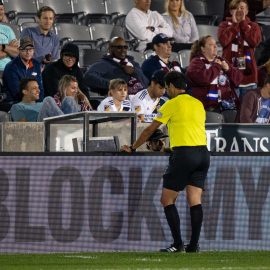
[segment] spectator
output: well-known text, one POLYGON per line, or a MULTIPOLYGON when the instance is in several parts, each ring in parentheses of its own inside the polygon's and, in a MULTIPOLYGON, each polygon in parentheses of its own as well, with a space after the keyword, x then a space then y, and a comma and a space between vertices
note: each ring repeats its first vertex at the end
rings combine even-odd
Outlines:
POLYGON ((64 101, 66 97, 71 97, 76 101, 77 111, 78 112, 83 111, 87 111, 92 110, 92 108, 87 98, 82 92, 79 88, 77 78, 71 75, 65 75, 60 79, 58 87, 58 91, 54 96, 55 101, 58 106, 62 109, 64 113, 68 113, 63 106, 64 101))
MULTIPOLYGON (((11 61, 12 59, 13 58, 17 56, 19 52, 18 49, 19 44, 18 40, 17 40, 14 32, 11 27, 5 24, 0 24, 0 71, 1 73, 4 69, 7 63, 11 61)), ((0 5, 0 10, 1 12, 1 7, 4 5, 0 5)), ((0 11, 0 15, 1 17, 1 13, 0 11)))
POLYGON ((114 79, 110 81, 108 97, 107 97, 103 100, 101 102, 97 109, 99 111, 112 112, 127 111, 131 111, 131 105, 130 100, 127 100, 128 88, 126 82, 122 79, 114 79))
POLYGON ((150 83, 150 84, 147 89, 145 89, 139 92, 133 97, 132 96, 131 102, 133 110, 134 111, 136 112, 138 116, 138 120, 141 122, 152 122, 157 113, 157 110, 166 102, 165 98, 161 97, 164 95, 165 91, 165 87, 164 78, 167 72, 163 70, 157 70, 157 71, 153 73, 150 83))
POLYGON ((52 8, 47 6, 42 6, 37 13, 37 16, 39 20, 38 23, 39 25, 36 27, 29 27, 24 29, 21 34, 21 37, 25 37, 28 36, 32 38, 34 42, 35 47, 35 51, 34 58, 38 60, 41 63, 45 65, 59 58, 59 47, 60 45, 58 36, 54 33, 52 29, 54 24, 55 12, 52 8))
POLYGON ((156 11, 150 11, 151 0, 135 0, 135 7, 130 10, 126 17, 126 27, 131 34, 140 40, 137 50, 142 51, 146 50, 147 43, 151 42, 154 36, 160 33, 163 33, 170 37, 173 35, 173 31, 163 17, 156 11))
POLYGON ((232 67, 232 65, 222 58, 217 56, 217 47, 215 39, 208 35, 193 43, 191 52, 190 63, 187 69, 187 76, 189 83, 189 87, 192 91, 192 95, 203 103, 205 110, 220 113, 224 110, 231 109, 236 109, 238 106, 237 97, 233 87, 238 85, 242 79, 242 73, 236 68, 232 67))
POLYGON ((81 70, 78 65, 79 59, 79 49, 77 45, 70 43, 65 43, 61 50, 60 57, 56 62, 51 63, 45 67, 42 73, 43 82, 44 90, 44 96, 53 96, 57 93, 58 89, 58 84, 63 75, 70 75, 75 76, 78 82, 80 90, 89 98, 88 89, 83 80, 83 75, 81 70))
POLYGON ((239 93, 241 99, 245 92, 251 89, 255 89, 257 86, 257 67, 254 54, 254 49, 258 46, 262 39, 261 35, 261 31, 259 26, 256 22, 251 22, 247 16, 248 12, 248 5, 246 0, 232 0, 229 5, 231 17, 226 18, 226 21, 222 22, 219 26, 218 33, 218 37, 222 47, 223 47, 223 56, 229 63, 233 64, 233 66, 238 68, 243 73, 243 78, 239 86, 239 93))
POLYGON ((270 120, 270 76, 268 76, 265 81, 263 87, 255 90, 249 91, 244 95, 241 107, 240 114, 240 123, 251 123, 268 124, 270 120))
MULTIPOLYGON (((255 21, 256 19, 256 14, 260 13, 265 7, 266 4, 264 2, 266 1, 264 0, 247 0, 247 3, 249 7, 249 17, 251 21, 255 21)), ((224 14, 223 19, 226 20, 226 17, 230 16, 230 10, 229 5, 232 0, 226 0, 224 4, 224 14)), ((269 0, 266 0, 267 1, 269 0)))
POLYGON ((149 58, 144 61, 142 65, 142 69, 146 77, 150 80, 154 72, 161 69, 167 72, 174 70, 177 71, 181 72, 181 68, 179 63, 176 61, 170 61, 169 59, 171 55, 172 51, 172 46, 171 42, 173 41, 173 38, 168 38, 165 34, 161 33, 162 34, 158 34, 153 38, 152 43, 155 54, 150 56, 149 58))
POLYGON ((73 98, 69 97, 62 104, 61 110, 57 105, 52 97, 47 97, 41 102, 36 102, 39 98, 39 86, 37 80, 34 78, 23 78, 20 82, 20 88, 21 102, 20 102, 11 106, 11 114, 13 121, 28 122, 32 122, 41 121, 45 118, 54 116, 63 115, 65 110, 65 113, 70 113, 77 112, 77 104, 73 98))
POLYGON ((190 12, 185 9, 184 0, 165 0, 166 13, 164 17, 173 30, 173 36, 176 43, 181 43, 177 46, 178 50, 182 49, 186 49, 191 47, 191 43, 199 39, 198 31, 195 20, 193 16, 190 12), (182 43, 190 44, 188 47, 180 44, 184 44, 182 43))
POLYGON ((165 138, 169 136, 167 135, 165 135, 160 129, 156 129, 153 134, 148 138, 146 142, 146 146, 149 151, 160 152, 164 152, 165 150, 165 138))
POLYGON ((34 45, 32 39, 28 37, 20 39, 19 55, 14 59, 6 65, 3 74, 3 89, 7 96, 7 100, 11 105, 20 101, 19 92, 20 94, 19 88, 19 84, 21 79, 27 77, 35 77, 38 82, 40 91, 39 97, 39 101, 42 101, 44 96, 43 83, 42 85, 41 69, 40 64, 37 60, 33 59, 34 49, 34 45))
POLYGON ((0 1, 0 22, 3 23, 9 23, 9 21, 6 15, 5 14, 5 10, 4 6, 3 1, 0 1))
POLYGON ((109 44, 109 53, 103 56, 100 60, 89 67, 85 74, 85 84, 91 88, 90 90, 98 93, 101 95, 107 95, 109 87, 109 83, 111 79, 119 78, 123 79, 128 85, 128 94, 135 94, 139 91, 147 87, 148 83, 147 79, 144 75, 138 63, 134 61, 133 57, 127 55, 127 51, 128 47, 124 39, 120 37, 114 37, 109 44))
POLYGON ((265 81, 268 76, 270 76, 270 59, 269 57, 268 61, 259 67, 258 68, 258 85, 259 87, 263 87, 265 81))

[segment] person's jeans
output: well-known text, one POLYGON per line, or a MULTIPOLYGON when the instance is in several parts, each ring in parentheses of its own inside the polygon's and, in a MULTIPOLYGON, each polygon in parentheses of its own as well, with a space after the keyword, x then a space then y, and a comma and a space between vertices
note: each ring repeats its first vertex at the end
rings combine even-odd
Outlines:
POLYGON ((240 87, 236 88, 236 92, 237 94, 241 101, 243 97, 248 91, 253 90, 257 88, 257 84, 253 84, 255 85, 251 85, 246 87, 240 87))
POLYGON ((42 107, 41 108, 38 116, 38 120, 36 121, 41 122, 44 118, 62 115, 64 114, 75 113, 80 111, 80 107, 79 105, 73 97, 68 96, 63 99, 60 109, 53 98, 49 96, 49 97, 44 98, 42 107))

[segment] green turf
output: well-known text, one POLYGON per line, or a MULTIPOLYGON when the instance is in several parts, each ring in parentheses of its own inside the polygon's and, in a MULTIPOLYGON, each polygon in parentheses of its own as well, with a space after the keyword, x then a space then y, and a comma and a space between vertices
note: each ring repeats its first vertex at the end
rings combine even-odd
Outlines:
POLYGON ((0 270, 65 270, 110 269, 123 269, 127 270, 140 269, 150 270, 167 269, 200 270, 212 269, 231 270, 261 270, 270 269, 270 251, 260 251, 256 252, 203 252, 196 254, 187 254, 183 253, 171 254, 146 252, 104 252, 52 254, 30 254, 0 255, 0 270))

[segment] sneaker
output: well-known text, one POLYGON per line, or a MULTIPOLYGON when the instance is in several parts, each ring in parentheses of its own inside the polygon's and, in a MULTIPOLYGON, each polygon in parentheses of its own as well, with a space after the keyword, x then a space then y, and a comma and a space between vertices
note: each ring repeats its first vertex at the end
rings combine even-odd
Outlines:
POLYGON ((184 251, 184 246, 183 244, 179 246, 177 246, 173 244, 170 246, 170 247, 162 249, 160 249, 160 252, 167 252, 169 253, 180 252, 184 251))
POLYGON ((199 244, 193 245, 189 244, 185 246, 185 249, 186 253, 194 253, 199 252, 200 249, 199 244))

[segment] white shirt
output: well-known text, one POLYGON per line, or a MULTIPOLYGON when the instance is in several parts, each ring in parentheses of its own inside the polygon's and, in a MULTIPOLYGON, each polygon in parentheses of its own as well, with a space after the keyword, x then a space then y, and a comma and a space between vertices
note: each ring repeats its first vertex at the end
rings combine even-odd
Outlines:
POLYGON ((153 99, 150 96, 147 89, 144 89, 133 96, 132 101, 131 99, 132 110, 136 112, 140 121, 145 122, 152 122, 157 113, 157 110, 167 101, 164 97, 153 99))
POLYGON ((127 29, 138 39, 140 40, 139 45, 136 49, 140 51, 144 51, 147 43, 152 42, 153 37, 160 33, 164 33, 169 37, 173 37, 173 30, 165 20, 162 15, 155 11, 148 10, 146 13, 136 8, 132 8, 127 15, 125 20, 127 29), (151 26, 155 28, 154 33, 146 27, 151 26))
POLYGON ((199 37, 197 26, 195 20, 193 16, 190 12, 186 11, 188 13, 185 15, 181 15, 178 19, 179 25, 176 29, 175 27, 172 20, 171 16, 167 15, 164 15, 164 19, 166 20, 173 30, 173 36, 175 40, 175 42, 180 43, 192 43, 200 38, 199 37))
POLYGON ((97 111, 106 112, 112 112, 127 111, 131 111, 131 104, 129 100, 126 100, 122 101, 120 110, 118 110, 114 103, 113 99, 112 97, 108 97, 103 100, 102 100, 97 109, 97 111))

